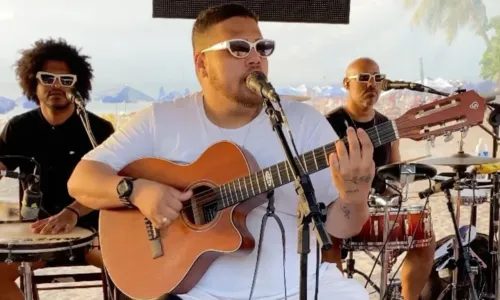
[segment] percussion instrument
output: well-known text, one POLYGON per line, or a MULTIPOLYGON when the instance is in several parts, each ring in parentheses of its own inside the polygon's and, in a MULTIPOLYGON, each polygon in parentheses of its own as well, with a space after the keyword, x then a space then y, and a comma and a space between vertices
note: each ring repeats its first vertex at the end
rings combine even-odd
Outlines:
POLYGON ((431 211, 429 207, 424 210, 422 205, 412 205, 400 208, 393 207, 388 208, 389 222, 387 242, 384 239, 384 208, 376 207, 369 207, 370 213, 369 218, 358 235, 344 241, 344 246, 350 250, 358 250, 379 251, 385 243, 386 250, 405 250, 413 248, 419 248, 428 246, 431 242, 432 238, 432 230, 431 211))
MULTIPOLYGON (((460 183, 461 188, 460 193, 462 206, 471 206, 480 204, 484 203, 488 201, 490 196, 491 190, 493 187, 492 181, 489 179, 475 179, 475 184, 469 179, 462 179, 460 183)), ((444 172, 437 175, 432 179, 437 183, 442 182, 449 179, 454 177, 455 174, 453 173, 444 172)), ((449 191, 455 203, 458 196, 458 191, 454 189, 449 191)))
MULTIPOLYGON (((475 276, 474 283, 477 291, 480 293, 485 291, 488 284, 490 275, 488 271, 491 267, 489 262, 488 243, 488 235, 480 233, 478 233, 476 238, 467 246, 478 256, 472 259, 472 264, 476 265, 477 273, 475 276), (486 262, 486 268, 480 265, 486 262)), ((435 271, 441 261, 436 261, 433 267, 427 283, 420 295, 420 300, 434 300, 438 299, 443 300, 447 300, 452 299, 451 294, 451 289, 443 293, 451 280, 450 275, 435 271)), ((454 235, 449 235, 436 242, 436 249, 439 249, 443 245, 455 237, 454 235)), ((457 293, 457 299, 469 299, 468 296, 467 290, 459 290, 457 293)), ((459 276, 462 282, 465 281, 463 271, 459 269, 459 276)), ((446 266, 446 270, 449 270, 451 266, 446 266)), ((453 251, 453 247, 449 250, 453 251)), ((494 266, 495 269, 498 266, 494 266)))
POLYGON ((500 162, 500 159, 491 157, 475 156, 462 152, 464 151, 460 151, 452 156, 447 157, 431 158, 419 162, 425 164, 447 166, 453 167, 460 166, 466 166, 479 165, 500 162))
POLYGON ((61 257, 67 257, 70 261, 74 260, 73 250, 85 247, 90 247, 96 234, 95 231, 78 227, 74 228, 71 232, 52 235, 44 235, 33 233, 31 227, 32 222, 0 222, 0 260, 7 263, 18 262, 25 262, 48 261, 61 257))
POLYGON ((96 233, 88 229, 77 227, 70 232, 53 235, 47 234, 37 234, 32 232, 31 226, 32 222, 6 221, 0 221, 0 261, 7 263, 20 262, 19 270, 24 281, 24 295, 26 300, 30 300, 34 299, 32 287, 32 270, 31 263, 41 261, 49 261, 62 258, 71 261, 75 259, 73 251, 77 251, 91 246, 96 233))

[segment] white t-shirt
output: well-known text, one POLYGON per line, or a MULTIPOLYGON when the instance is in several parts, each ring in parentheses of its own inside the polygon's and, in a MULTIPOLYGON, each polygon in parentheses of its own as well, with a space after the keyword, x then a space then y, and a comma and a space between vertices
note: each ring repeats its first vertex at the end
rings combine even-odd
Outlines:
MULTIPOLYGON (((120 128, 106 141, 86 155, 83 159, 99 161, 107 164, 118 171, 132 161, 146 157, 158 157, 177 162, 190 163, 197 159, 210 146, 219 141, 228 140, 247 150, 254 156, 261 169, 286 160, 285 154, 264 110, 250 123, 238 129, 223 129, 216 126, 206 117, 201 93, 197 93, 169 102, 156 103, 136 114, 125 127, 120 128)), ((214 262, 196 286, 213 295, 231 299, 248 298, 256 262, 257 244, 255 250, 248 256, 239 256, 223 255, 214 262)), ((299 102, 282 100, 282 105, 285 111, 299 154, 325 145, 339 139, 323 115, 310 106, 299 102)), ((298 197, 294 189, 293 182, 276 189, 274 194, 276 213, 283 222, 286 236, 286 268, 288 293, 297 292, 299 287, 299 262, 297 234, 297 211, 298 197)), ((258 275, 254 293, 255 298, 283 294, 282 244, 279 228, 274 220, 269 219, 266 226, 258 275)), ((329 168, 310 175, 317 200, 328 205, 338 197, 338 193, 333 184, 329 168)), ((248 216, 246 225, 258 243, 262 217, 266 212, 267 203, 255 209, 248 216)), ((311 230, 311 250, 308 261, 309 283, 314 279, 316 260, 316 237, 311 230)))

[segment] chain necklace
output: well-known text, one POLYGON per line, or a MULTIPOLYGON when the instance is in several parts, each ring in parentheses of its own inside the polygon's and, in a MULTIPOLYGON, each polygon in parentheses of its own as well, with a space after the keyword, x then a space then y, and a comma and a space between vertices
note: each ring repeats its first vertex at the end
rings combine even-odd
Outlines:
MULTIPOLYGON (((357 132, 358 128, 358 126, 357 128, 356 123, 350 113, 347 109, 346 107, 342 107, 342 108, 346 113, 351 121, 353 125, 357 132)), ((375 127, 377 124, 376 113, 375 111, 374 117, 372 121, 373 121, 373 125, 370 127, 375 127)), ((345 121, 346 128, 347 127, 349 127, 347 121, 345 121)))

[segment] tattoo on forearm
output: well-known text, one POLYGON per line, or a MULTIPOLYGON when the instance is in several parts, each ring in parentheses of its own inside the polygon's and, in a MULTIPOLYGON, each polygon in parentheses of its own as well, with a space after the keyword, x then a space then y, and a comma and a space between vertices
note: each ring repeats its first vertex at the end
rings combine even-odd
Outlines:
POLYGON ((345 181, 351 182, 355 184, 362 183, 370 183, 371 181, 371 177, 369 176, 358 176, 360 177, 355 176, 354 177, 350 179, 346 179, 345 181))
POLYGON ((343 204, 342 203, 341 208, 342 212, 344 213, 344 217, 347 219, 351 218, 350 217, 350 210, 347 205, 343 204))

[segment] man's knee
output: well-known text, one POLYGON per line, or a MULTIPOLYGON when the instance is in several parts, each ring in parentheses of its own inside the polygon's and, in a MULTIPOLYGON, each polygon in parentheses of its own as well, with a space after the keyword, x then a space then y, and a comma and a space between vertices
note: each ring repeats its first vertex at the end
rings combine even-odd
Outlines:
MULTIPOLYGON (((5 263, 0 263, 0 281, 14 281, 20 276, 19 269, 20 264, 18 263, 13 263, 9 264, 5 263)), ((31 266, 33 270, 44 267, 44 262, 36 262, 31 264, 33 265, 31 266)))

